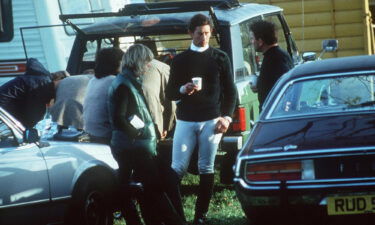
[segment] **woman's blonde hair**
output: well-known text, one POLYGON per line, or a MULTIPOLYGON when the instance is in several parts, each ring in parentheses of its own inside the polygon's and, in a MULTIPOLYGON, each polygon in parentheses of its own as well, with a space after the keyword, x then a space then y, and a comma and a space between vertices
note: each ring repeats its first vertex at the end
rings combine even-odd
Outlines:
POLYGON ((123 56, 122 61, 122 66, 121 64, 122 69, 127 68, 133 71, 137 77, 138 76, 143 75, 145 71, 146 65, 148 63, 154 58, 154 56, 152 52, 149 48, 142 44, 135 44, 131 46, 127 49, 127 50, 123 56))

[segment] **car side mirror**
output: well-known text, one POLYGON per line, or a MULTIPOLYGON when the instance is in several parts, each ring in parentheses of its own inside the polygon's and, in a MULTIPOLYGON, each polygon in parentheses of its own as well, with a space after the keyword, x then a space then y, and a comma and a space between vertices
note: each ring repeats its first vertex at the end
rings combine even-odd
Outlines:
POLYGON ((326 39, 328 40, 323 40, 322 43, 322 49, 326 52, 332 52, 337 50, 338 46, 338 40, 334 39, 326 39))
POLYGON ((317 57, 316 58, 316 53, 314 52, 305 52, 304 54, 303 52, 302 58, 304 62, 311 61, 315 61, 317 57))
POLYGON ((321 59, 326 52, 332 52, 337 50, 338 46, 338 40, 334 39, 326 39, 328 40, 323 40, 322 43, 322 51, 319 57, 317 58, 320 59, 321 59))
POLYGON ((38 130, 34 128, 30 128, 32 129, 26 129, 26 131, 24 133, 24 142, 29 143, 34 143, 39 141, 40 139, 38 132, 38 130))

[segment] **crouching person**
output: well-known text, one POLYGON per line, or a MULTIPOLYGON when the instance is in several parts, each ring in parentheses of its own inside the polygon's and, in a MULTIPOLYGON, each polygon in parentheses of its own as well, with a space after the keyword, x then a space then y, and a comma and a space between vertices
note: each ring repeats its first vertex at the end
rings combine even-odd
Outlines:
MULTIPOLYGON (((144 96, 142 93, 142 76, 153 57, 152 51, 145 46, 140 44, 135 44, 129 48, 123 56, 122 65, 122 71, 115 79, 109 89, 108 105, 109 111, 110 121, 113 131, 112 130, 111 146, 112 152, 119 165, 119 172, 122 196, 127 204, 130 190, 128 186, 132 173, 136 173, 139 180, 143 185, 143 205, 156 212, 152 215, 158 215, 159 222, 168 225, 178 225, 183 223, 170 202, 163 189, 160 180, 156 158, 156 146, 157 138, 154 124, 146 105, 144 96)), ((135 211, 124 211, 127 224, 140 224, 135 211)), ((146 217, 145 222, 150 221, 146 217)))

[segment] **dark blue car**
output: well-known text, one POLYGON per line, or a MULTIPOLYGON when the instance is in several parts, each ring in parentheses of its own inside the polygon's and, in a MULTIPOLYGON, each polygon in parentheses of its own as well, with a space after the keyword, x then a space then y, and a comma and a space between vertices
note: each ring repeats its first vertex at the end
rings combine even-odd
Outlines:
POLYGON ((246 214, 252 224, 279 224, 283 222, 290 224, 374 224, 375 200, 375 56, 354 56, 349 57, 321 60, 300 65, 281 77, 269 95, 262 112, 248 140, 238 156, 235 168, 235 182, 236 192, 246 214))

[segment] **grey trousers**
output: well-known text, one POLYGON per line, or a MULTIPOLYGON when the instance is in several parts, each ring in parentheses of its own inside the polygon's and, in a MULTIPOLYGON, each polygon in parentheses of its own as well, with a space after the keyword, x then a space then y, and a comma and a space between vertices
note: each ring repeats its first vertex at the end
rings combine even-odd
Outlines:
POLYGON ((187 171, 190 159, 195 147, 197 143, 199 148, 198 157, 198 168, 200 174, 210 174, 214 173, 214 163, 217 150, 223 133, 215 134, 214 132, 215 126, 218 120, 217 118, 211 120, 200 122, 193 122, 187 121, 177 120, 176 127, 173 140, 172 163, 172 167, 177 173, 180 177, 184 176, 187 171))

